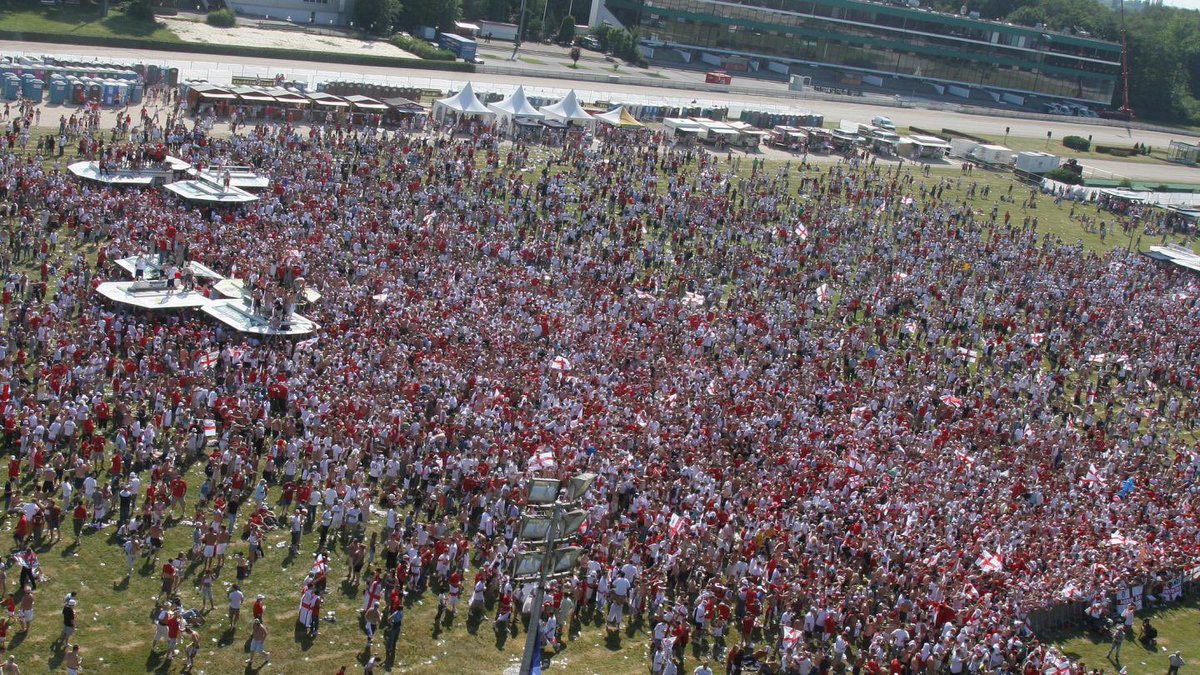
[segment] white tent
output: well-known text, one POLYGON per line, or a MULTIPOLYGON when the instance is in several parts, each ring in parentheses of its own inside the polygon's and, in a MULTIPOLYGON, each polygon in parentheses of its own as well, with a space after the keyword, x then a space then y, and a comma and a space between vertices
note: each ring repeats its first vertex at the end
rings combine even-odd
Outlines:
POLYGON ((448 112, 463 116, 473 116, 494 117, 495 113, 480 101, 474 93, 472 85, 468 82, 464 85, 463 89, 453 96, 435 101, 432 108, 432 113, 435 119, 439 121, 443 120, 448 112))
POLYGON ((499 117, 501 127, 505 129, 511 128, 514 120, 518 119, 537 120, 544 119, 544 115, 528 102, 522 86, 518 86, 513 94, 499 102, 486 106, 499 117))
POLYGON ((594 118, 598 121, 607 125, 620 128, 640 128, 645 126, 630 114, 624 106, 619 106, 608 112, 595 115, 594 118))
POLYGON ((578 102, 575 92, 572 90, 559 102, 549 106, 545 106, 539 109, 548 119, 560 121, 571 126, 584 126, 594 130, 595 118, 584 110, 578 102))

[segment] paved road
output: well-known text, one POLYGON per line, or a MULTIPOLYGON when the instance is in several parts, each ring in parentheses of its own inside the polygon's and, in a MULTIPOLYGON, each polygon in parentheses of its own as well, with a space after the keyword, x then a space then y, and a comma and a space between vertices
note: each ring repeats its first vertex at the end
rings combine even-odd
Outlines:
MULTIPOLYGON (((851 102, 795 99, 737 93, 694 92, 687 89, 697 75, 691 72, 680 72, 678 77, 664 78, 661 85, 650 87, 618 82, 582 82, 568 79, 534 78, 530 75, 463 73, 370 66, 331 64, 324 66, 262 57, 230 57, 195 53, 9 41, 0 41, 2 53, 47 54, 111 60, 129 59, 181 68, 182 79, 206 79, 216 83, 228 83, 232 74, 272 75, 279 73, 311 83, 335 79, 366 79, 379 83, 440 88, 450 88, 471 80, 477 89, 507 92, 521 84, 533 95, 554 96, 575 88, 584 101, 626 98, 628 102, 657 103, 712 103, 737 109, 808 108, 825 115, 828 121, 843 119, 866 121, 878 114, 890 116, 898 126, 915 126, 933 129, 952 129, 973 134, 1003 136, 1008 126, 1014 138, 1044 138, 1048 130, 1056 140, 1066 135, 1092 136, 1094 143, 1130 145, 1136 142, 1162 147, 1183 135, 1089 124, 1085 118, 1065 118, 1061 121, 1026 120, 934 110, 906 109, 851 102)), ((1134 179, 1200 183, 1200 169, 1177 166, 1089 159, 1085 164, 1134 179)))

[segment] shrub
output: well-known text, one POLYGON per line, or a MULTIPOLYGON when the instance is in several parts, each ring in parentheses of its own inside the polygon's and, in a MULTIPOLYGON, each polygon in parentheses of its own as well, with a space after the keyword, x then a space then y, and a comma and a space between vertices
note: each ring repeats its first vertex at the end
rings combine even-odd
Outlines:
POLYGON ((206 23, 215 27, 230 28, 235 26, 237 21, 236 16, 230 9, 221 9, 215 11, 209 12, 206 17, 206 23))
POLYGON ((395 46, 426 60, 449 61, 454 61, 456 57, 453 52, 435 47, 423 40, 408 36, 398 35, 391 38, 390 42, 395 46))
POLYGON ((1088 139, 1078 136, 1065 136, 1062 141, 1063 146, 1081 152, 1086 152, 1089 150, 1091 143, 1088 139))
POLYGON ((1044 177, 1059 182, 1074 185, 1082 184, 1082 178, 1072 171, 1063 167, 1059 167, 1046 173, 1044 177))
POLYGON ((150 0, 133 0, 129 4, 126 11, 126 15, 131 18, 144 21, 154 21, 154 13, 153 6, 150 0))
POLYGON ((1110 146, 1105 146, 1097 145, 1094 150, 1098 153, 1108 154, 1119 157, 1131 157, 1139 153, 1136 148, 1126 148, 1110 146))

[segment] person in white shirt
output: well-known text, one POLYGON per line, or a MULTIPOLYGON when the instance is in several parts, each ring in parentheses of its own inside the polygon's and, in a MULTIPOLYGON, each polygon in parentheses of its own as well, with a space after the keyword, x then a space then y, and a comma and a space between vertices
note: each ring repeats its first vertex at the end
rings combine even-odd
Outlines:
POLYGON ((693 671, 694 675, 713 675, 713 671, 710 666, 707 658, 703 663, 696 667, 693 671))

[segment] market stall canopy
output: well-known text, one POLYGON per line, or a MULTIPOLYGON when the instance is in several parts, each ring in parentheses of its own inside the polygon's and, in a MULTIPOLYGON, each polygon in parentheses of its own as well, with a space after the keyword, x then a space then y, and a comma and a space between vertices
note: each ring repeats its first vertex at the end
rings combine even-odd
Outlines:
POLYGON ((350 108, 350 102, 337 96, 323 92, 314 92, 306 95, 311 100, 318 105, 335 108, 350 108))
POLYGON ((598 114, 594 116, 596 120, 610 126, 621 128, 641 128, 645 126, 631 115, 624 106, 619 106, 605 113, 598 114))
POLYGON ((242 101, 248 102, 271 103, 276 102, 276 98, 258 87, 252 87, 244 86, 234 88, 233 91, 242 101))
POLYGON ((441 119, 448 111, 461 115, 477 115, 494 117, 495 113, 479 100, 475 94, 472 85, 468 82, 457 94, 434 102, 433 111, 436 118, 441 119))
POLYGON ((298 93, 282 87, 266 89, 266 93, 274 97, 280 103, 304 106, 310 104, 311 100, 298 93))
POLYGON ((352 104, 355 109, 380 112, 388 110, 388 106, 384 103, 372 98, 362 95, 351 95, 345 97, 345 100, 352 104))
POLYGON ((196 93, 199 98, 205 100, 235 100, 238 98, 235 93, 226 89, 212 85, 205 84, 192 85, 191 90, 196 93))
POLYGON ((594 126, 595 118, 584 110, 578 101, 573 89, 560 101, 552 105, 540 108, 540 112, 550 119, 558 120, 568 124, 594 126))
POLYGON ((418 102, 402 97, 396 97, 392 98, 382 99, 382 103, 386 104, 390 108, 391 112, 399 114, 423 114, 427 112, 427 108, 418 102))

